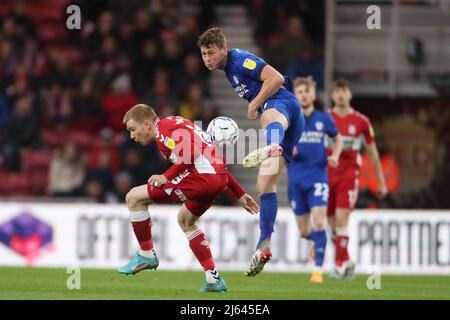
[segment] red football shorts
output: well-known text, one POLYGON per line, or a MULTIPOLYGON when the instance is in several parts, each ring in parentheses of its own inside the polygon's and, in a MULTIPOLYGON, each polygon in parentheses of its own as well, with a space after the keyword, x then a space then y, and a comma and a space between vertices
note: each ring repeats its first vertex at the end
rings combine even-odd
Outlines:
POLYGON ((199 217, 211 207, 220 193, 226 190, 228 182, 228 178, 227 174, 195 174, 189 171, 187 174, 181 175, 163 186, 159 188, 153 187, 149 184, 147 184, 148 193, 151 199, 157 203, 184 203, 187 209, 194 215, 199 217))
POLYGON ((353 176, 349 177, 338 176, 336 177, 329 177, 329 194, 327 210, 327 216, 334 216, 337 208, 340 208, 353 210, 355 206, 358 196, 358 188, 359 180, 353 176))

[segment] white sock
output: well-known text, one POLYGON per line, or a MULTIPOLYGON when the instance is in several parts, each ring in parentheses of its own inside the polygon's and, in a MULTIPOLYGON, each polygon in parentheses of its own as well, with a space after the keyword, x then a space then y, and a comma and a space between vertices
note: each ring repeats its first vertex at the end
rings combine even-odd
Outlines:
POLYGON ((313 271, 314 272, 322 272, 322 266, 314 266, 313 271))
POLYGON ((206 282, 211 283, 215 283, 220 278, 219 275, 218 271, 215 269, 211 269, 213 270, 209 270, 205 271, 206 278, 206 282))
POLYGON ((156 255, 156 251, 153 249, 149 250, 139 250, 139 254, 144 257, 150 259, 154 258, 156 255))

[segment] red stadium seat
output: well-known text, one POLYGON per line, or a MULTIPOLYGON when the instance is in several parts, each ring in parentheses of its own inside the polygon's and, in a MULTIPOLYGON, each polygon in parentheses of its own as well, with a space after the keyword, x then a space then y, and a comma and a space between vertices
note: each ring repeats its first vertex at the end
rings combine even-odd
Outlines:
POLYGON ((52 154, 48 152, 39 151, 27 149, 21 151, 21 156, 22 172, 30 173, 36 170, 44 170, 48 171, 48 169, 52 160, 52 154))

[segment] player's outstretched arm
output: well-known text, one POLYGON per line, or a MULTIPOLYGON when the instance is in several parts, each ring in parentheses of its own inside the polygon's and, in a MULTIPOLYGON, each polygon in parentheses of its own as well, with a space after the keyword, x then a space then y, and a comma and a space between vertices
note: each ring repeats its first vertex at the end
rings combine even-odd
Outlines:
POLYGON ((239 202, 243 208, 247 210, 250 214, 258 214, 259 212, 259 206, 255 200, 248 194, 246 192, 240 199, 239 197, 239 202))
POLYGON ((252 214, 257 214, 259 211, 259 206, 253 198, 249 195, 246 192, 239 183, 233 175, 229 172, 228 173, 228 185, 227 185, 229 189, 238 200, 242 207, 252 214))

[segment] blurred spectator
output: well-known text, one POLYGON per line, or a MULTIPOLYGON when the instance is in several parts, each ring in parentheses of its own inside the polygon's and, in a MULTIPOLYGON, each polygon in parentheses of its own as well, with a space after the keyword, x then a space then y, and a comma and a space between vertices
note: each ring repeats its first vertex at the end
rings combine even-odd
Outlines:
POLYGON ((132 182, 133 186, 141 185, 146 184, 150 177, 149 172, 146 168, 141 155, 136 148, 130 148, 125 151, 125 157, 123 165, 123 170, 129 172, 132 178, 132 182))
POLYGON ((31 100, 27 97, 21 97, 16 100, 12 117, 7 120, 4 130, 4 136, 2 148, 2 152, 5 164, 6 167, 11 170, 20 170, 20 149, 25 147, 30 148, 34 148, 38 147, 40 141, 39 138, 39 134, 38 125, 36 119, 33 117, 32 112, 31 100))
POLYGON ((112 130, 108 128, 103 128, 100 132, 100 138, 99 142, 95 144, 91 150, 89 155, 88 166, 90 168, 101 168, 105 166, 110 173, 114 173, 118 171, 120 167, 120 160, 119 149, 113 139, 114 139, 112 130))
POLYGON ((131 175, 126 171, 122 171, 115 175, 114 180, 114 194, 110 197, 109 201, 112 202, 117 202, 124 203, 125 201, 126 194, 133 188, 131 175))
POLYGON ((118 77, 114 79, 111 85, 111 90, 104 95, 102 99, 102 104, 103 110, 106 116, 106 122, 107 126, 117 131, 123 130, 124 128, 122 121, 124 115, 128 109, 138 103, 137 97, 133 91, 131 87, 131 82, 129 76, 123 74, 118 77))
POLYGON ((0 46, 0 61, 1 75, 5 80, 9 76, 13 75, 15 71, 16 67, 19 62, 19 56, 15 53, 14 46, 11 40, 9 40, 5 37, 4 39, 1 39, 0 46))
POLYGON ((187 119, 193 120, 199 120, 202 118, 204 106, 203 105, 203 95, 202 86, 196 83, 189 85, 187 93, 185 98, 180 105, 179 110, 179 115, 187 119))
POLYGON ((286 30, 277 34, 275 34, 268 38, 267 45, 263 47, 264 56, 278 70, 285 70, 288 62, 299 55, 301 49, 301 45, 309 39, 309 38, 304 29, 303 20, 297 16, 292 16, 288 18, 286 30))
POLYGON ((76 144, 69 142, 55 152, 53 159, 50 165, 48 193, 53 196, 57 196, 68 197, 81 195, 82 187, 85 175, 85 162, 83 157, 80 153, 76 144))
POLYGON ((113 13, 109 11, 104 11, 99 15, 95 30, 89 35, 88 40, 88 47, 91 52, 95 52, 95 51, 98 46, 98 44, 103 42, 106 37, 114 38, 118 38, 118 29, 115 23, 115 18, 113 13))
POLYGON ((184 57, 183 63, 183 68, 180 75, 175 80, 176 92, 181 96, 185 95, 187 91, 186 88, 186 84, 199 83, 206 90, 207 76, 203 70, 201 61, 198 54, 189 54, 184 57))
POLYGON ((157 67, 160 63, 161 59, 159 55, 159 50, 156 40, 148 39, 142 43, 142 48, 139 49, 141 53, 138 57, 135 66, 134 73, 136 81, 136 90, 139 96, 144 96, 149 88, 153 86, 153 79, 152 75, 154 75, 156 71, 157 67))
POLYGON ((81 120, 85 120, 102 117, 103 113, 100 96, 94 87, 94 80, 92 77, 86 76, 81 81, 79 90, 73 100, 73 105, 74 115, 77 119, 81 120))
POLYGON ((50 86, 45 98, 44 106, 45 110, 44 111, 49 122, 51 124, 56 126, 61 125, 66 125, 70 123, 73 118, 73 113, 72 102, 70 96, 69 91, 65 88, 58 82, 53 82, 50 86))
POLYGON ((324 64, 323 58, 316 55, 313 47, 311 43, 305 42, 302 46, 298 46, 302 49, 298 52, 298 56, 291 61, 288 66, 286 71, 286 75, 290 76, 291 78, 312 76, 317 83, 317 87, 320 91, 324 89, 324 79, 325 75, 324 64))
POLYGON ((35 36, 34 35, 35 31, 35 26, 32 20, 28 17, 27 12, 27 4, 25 0, 17 0, 14 2, 14 6, 12 11, 10 15, 14 20, 17 26, 17 32, 24 35, 26 34, 35 36))
POLYGON ((130 36, 129 41, 131 48, 131 52, 135 59, 140 59, 142 50, 145 42, 156 38, 160 30, 160 28, 157 23, 152 17, 149 11, 145 9, 141 9, 135 13, 134 28, 130 36))
POLYGON ((100 181, 93 179, 91 179, 85 182, 84 191, 83 195, 87 197, 96 202, 103 203, 107 200, 105 199, 106 193, 100 181))

